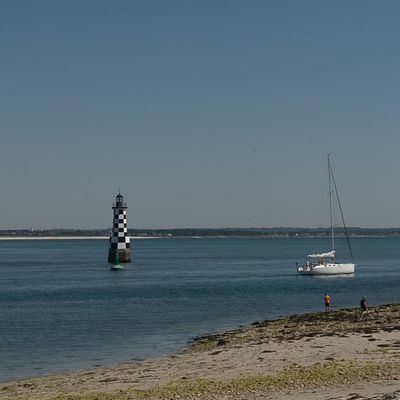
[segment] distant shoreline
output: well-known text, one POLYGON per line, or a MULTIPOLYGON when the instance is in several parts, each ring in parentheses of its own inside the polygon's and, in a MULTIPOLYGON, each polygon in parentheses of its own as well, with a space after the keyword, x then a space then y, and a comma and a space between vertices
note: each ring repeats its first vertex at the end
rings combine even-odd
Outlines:
MULTIPOLYGON (((26 237, 22 236, 21 237, 17 236, 8 236, 1 237, 0 235, 0 241, 17 240, 108 240, 110 236, 28 236, 30 237, 24 236, 26 237)), ((156 237, 135 237, 131 236, 131 239, 159 239, 156 237)))
MULTIPOLYGON (((158 236, 152 236, 130 236, 130 239, 134 240, 151 239, 315 239, 326 238, 326 235, 301 235, 297 236, 275 235, 225 235, 183 236, 178 235, 176 236, 166 236, 162 235, 158 236)), ((0 236, 0 241, 29 240, 108 240, 110 236, 0 236)), ((395 238, 400 236, 387 234, 389 235, 351 235, 350 238, 395 238)), ((342 234, 337 236, 337 238, 343 238, 342 234)))
MULTIPOLYGON (((330 229, 320 227, 316 228, 294 227, 275 227, 265 228, 259 228, 156 228, 150 229, 132 228, 128 230, 127 234, 134 239, 151 238, 253 238, 269 238, 273 239, 280 238, 331 238, 331 233, 330 229)), ((52 229, 0 229, 0 239, 49 239, 99 239, 108 238, 111 232, 111 228, 87 229, 73 229, 56 228, 52 229)), ((347 236, 351 238, 358 237, 395 237, 400 238, 400 228, 371 228, 347 227, 347 229, 337 228, 334 235, 339 238, 347 236)))
POLYGON ((97 237, 93 236, 93 237, 78 236, 74 237, 60 236, 36 236, 28 237, 20 236, 22 237, 14 236, 6 236, 4 237, 0 237, 0 240, 5 240, 3 241, 12 240, 76 240, 97 239, 107 239, 107 237, 97 237))
MULTIPOLYGON (((256 228, 228 228, 151 228, 132 228, 128 229, 127 234, 134 238, 307 238, 316 237, 318 238, 331 237, 331 230, 327 228, 284 227, 256 228)), ((102 238, 109 237, 111 232, 111 228, 87 229, 55 228, 53 229, 0 229, 0 238, 89 238, 102 238)), ((347 227, 346 230, 339 228, 335 229, 335 237, 396 237, 400 238, 400 227, 386 228, 371 228, 347 227)))

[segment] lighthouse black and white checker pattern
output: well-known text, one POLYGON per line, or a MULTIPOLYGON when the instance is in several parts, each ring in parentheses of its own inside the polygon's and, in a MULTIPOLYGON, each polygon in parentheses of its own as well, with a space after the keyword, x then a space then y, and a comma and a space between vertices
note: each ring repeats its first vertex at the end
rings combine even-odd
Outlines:
POLYGON ((116 258, 116 254, 118 251, 119 261, 122 262, 130 262, 131 260, 130 238, 128 234, 127 221, 127 206, 121 193, 117 194, 115 203, 113 205, 113 224, 112 233, 110 239, 110 244, 108 261, 115 264, 116 258))

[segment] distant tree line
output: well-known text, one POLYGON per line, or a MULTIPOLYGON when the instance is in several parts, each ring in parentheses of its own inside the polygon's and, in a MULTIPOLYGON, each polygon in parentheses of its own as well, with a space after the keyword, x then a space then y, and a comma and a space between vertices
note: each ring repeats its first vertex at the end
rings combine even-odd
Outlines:
MULTIPOLYGON (((147 237, 321 237, 330 235, 330 229, 326 228, 278 227, 270 228, 183 228, 161 229, 129 229, 128 234, 132 236, 147 237)), ((0 237, 40 237, 44 236, 55 237, 74 237, 85 236, 83 237, 109 236, 112 229, 41 229, 37 230, 31 229, 25 229, 11 230, 7 230, 0 230, 0 237)), ((351 227, 347 229, 349 236, 400 236, 400 228, 369 228, 351 227)), ((337 236, 344 236, 345 233, 343 228, 337 228, 335 232, 337 236)))

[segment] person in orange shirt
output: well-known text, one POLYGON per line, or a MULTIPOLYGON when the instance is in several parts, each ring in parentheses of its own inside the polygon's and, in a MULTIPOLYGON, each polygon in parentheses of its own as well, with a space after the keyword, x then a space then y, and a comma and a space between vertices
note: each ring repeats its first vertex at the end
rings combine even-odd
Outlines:
POLYGON ((324 297, 325 305, 325 311, 329 311, 330 309, 330 304, 331 298, 329 294, 327 293, 326 292, 324 297))

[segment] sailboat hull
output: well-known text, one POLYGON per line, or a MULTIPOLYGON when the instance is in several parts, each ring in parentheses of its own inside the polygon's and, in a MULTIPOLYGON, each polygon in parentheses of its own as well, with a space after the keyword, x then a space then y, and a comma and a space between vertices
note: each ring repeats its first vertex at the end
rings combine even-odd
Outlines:
POLYGON ((355 274, 355 263, 324 263, 322 264, 317 264, 310 267, 305 266, 297 268, 299 273, 305 275, 332 275, 351 274, 355 274))

